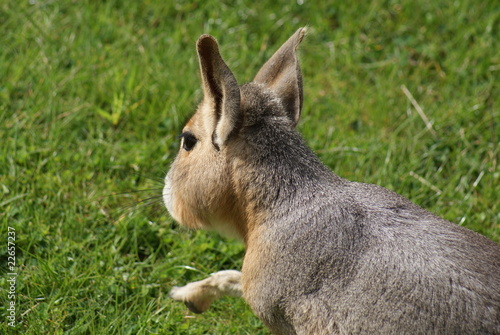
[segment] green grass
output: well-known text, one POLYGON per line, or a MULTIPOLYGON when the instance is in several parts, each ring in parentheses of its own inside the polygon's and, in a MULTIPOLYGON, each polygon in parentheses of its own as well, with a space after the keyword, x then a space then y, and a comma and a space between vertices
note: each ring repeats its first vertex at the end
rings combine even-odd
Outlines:
POLYGON ((0 282, 0 333, 34 334, 268 334, 263 326, 241 299, 221 299, 208 313, 194 317, 167 296, 171 287, 202 278, 220 269, 240 268, 244 246, 207 232, 190 232, 172 223, 158 199, 147 201, 148 206, 137 205, 140 200, 160 195, 161 179, 176 153, 178 132, 201 96, 194 43, 201 33, 211 33, 219 39, 222 53, 240 82, 250 81, 262 63, 300 26, 309 25, 309 33, 300 50, 305 87, 305 103, 300 129, 310 145, 336 173, 349 179, 380 184, 399 193, 447 219, 500 241, 499 144, 500 8, 495 0, 426 1, 400 2, 378 0, 319 4, 315 1, 234 1, 230 5, 215 1, 8 1, 0 3, 0 232, 2 264, 0 282), (7 327, 7 227, 15 228, 18 281, 16 288, 16 328, 7 327), (431 132, 415 107, 419 106, 432 125, 431 132))

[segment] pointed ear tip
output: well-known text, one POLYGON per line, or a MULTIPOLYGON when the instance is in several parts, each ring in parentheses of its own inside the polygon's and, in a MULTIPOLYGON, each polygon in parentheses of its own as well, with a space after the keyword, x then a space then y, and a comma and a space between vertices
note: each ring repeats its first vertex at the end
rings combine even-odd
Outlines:
POLYGON ((304 37, 307 33, 308 31, 308 27, 306 26, 298 29, 296 33, 297 35, 298 42, 300 43, 304 37))

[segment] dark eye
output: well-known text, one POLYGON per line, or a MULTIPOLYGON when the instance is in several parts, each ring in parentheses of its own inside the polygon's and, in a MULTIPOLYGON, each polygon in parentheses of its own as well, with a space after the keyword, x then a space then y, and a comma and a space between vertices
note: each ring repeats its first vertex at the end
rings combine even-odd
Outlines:
POLYGON ((180 138, 182 138, 182 148, 187 151, 191 151, 197 142, 198 141, 197 139, 192 133, 188 132, 185 132, 180 135, 180 138))

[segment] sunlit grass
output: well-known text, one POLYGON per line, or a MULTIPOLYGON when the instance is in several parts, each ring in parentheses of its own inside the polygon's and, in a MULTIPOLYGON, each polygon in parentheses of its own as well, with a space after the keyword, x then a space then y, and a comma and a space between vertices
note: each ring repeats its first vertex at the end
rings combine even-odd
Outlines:
MULTIPOLYGON (((187 231, 173 223, 161 205, 161 181, 177 151, 177 134, 201 97, 194 42, 202 32, 218 37, 222 53, 240 83, 250 81, 260 66, 299 26, 309 25, 309 34, 301 46, 300 57, 304 76, 305 100, 300 129, 309 144, 335 173, 352 180, 376 183, 391 189, 449 220, 500 241, 499 173, 499 42, 500 9, 495 1, 416 1, 405 4, 383 1, 318 4, 312 1, 235 1, 228 5, 217 1, 150 1, 136 2, 108 1, 5 1, 0 4, 0 187, 0 216, 2 241, 6 241, 8 226, 16 228, 17 296, 17 329, 6 326, 6 278, 0 276, 0 329, 2 333, 53 334, 267 334, 266 330, 241 299, 222 299, 208 313, 194 317, 184 306, 167 298, 170 287, 201 278, 220 269, 240 268, 244 252, 242 244, 224 239, 213 233, 187 231)), ((2 273, 6 273, 7 253, 2 245, 2 273)))

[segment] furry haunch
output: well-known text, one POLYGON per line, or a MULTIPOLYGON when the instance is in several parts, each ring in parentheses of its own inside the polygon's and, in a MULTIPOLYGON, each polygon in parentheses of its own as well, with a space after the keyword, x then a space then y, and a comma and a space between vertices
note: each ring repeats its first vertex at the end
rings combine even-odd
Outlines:
POLYGON ((242 296, 273 334, 500 334, 500 246, 483 236, 447 221, 421 208, 402 196, 379 186, 349 181, 332 173, 308 147, 295 128, 299 120, 303 103, 302 77, 296 51, 306 31, 301 28, 263 65, 252 82, 239 86, 233 74, 222 58, 216 40, 208 35, 201 36, 197 43, 204 99, 183 130, 180 150, 167 175, 163 195, 166 206, 173 218, 185 226, 196 229, 211 229, 242 239, 247 246, 242 271, 221 271, 204 280, 172 289, 171 298, 184 302, 194 312, 200 313, 208 309, 212 301, 224 295, 242 296))

